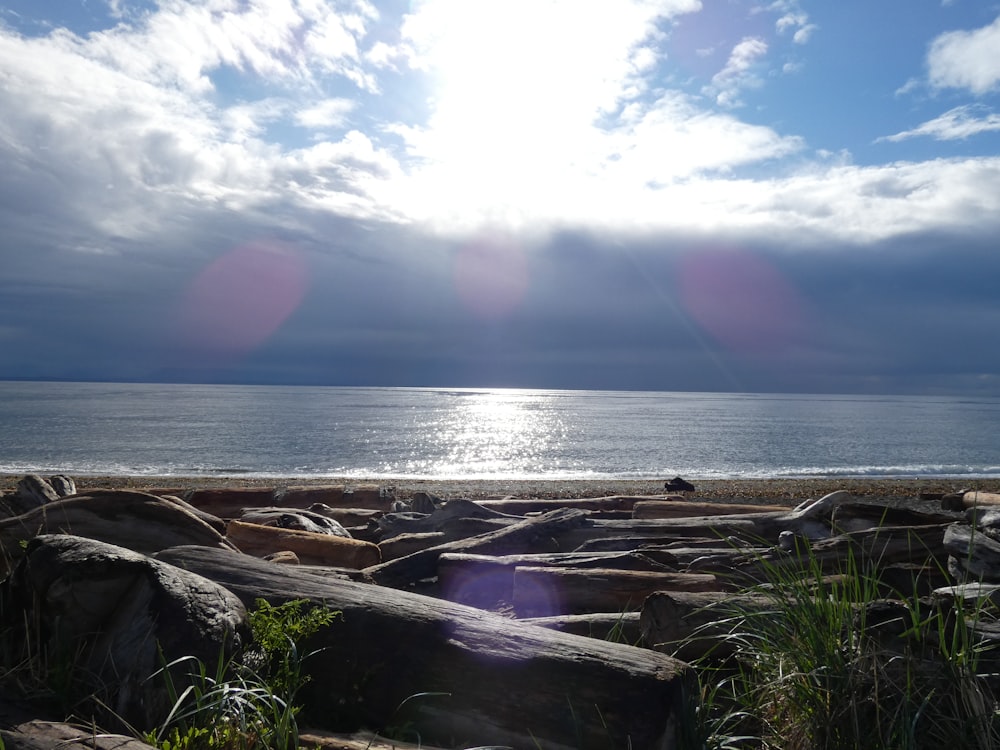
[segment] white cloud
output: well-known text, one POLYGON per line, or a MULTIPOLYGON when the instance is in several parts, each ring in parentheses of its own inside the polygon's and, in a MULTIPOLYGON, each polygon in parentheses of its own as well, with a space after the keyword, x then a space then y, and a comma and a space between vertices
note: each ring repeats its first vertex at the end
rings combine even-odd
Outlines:
POLYGON ((930 84, 937 88, 965 88, 978 95, 986 94, 1000 85, 1000 27, 1000 15, 991 25, 970 31, 951 31, 938 36, 931 44, 927 60, 930 84))
POLYGON ((965 139, 984 132, 1000 131, 1000 115, 973 105, 964 105, 952 109, 938 117, 922 124, 915 128, 878 139, 878 141, 897 142, 911 138, 925 136, 940 140, 954 140, 965 139))
POLYGON ((313 129, 318 129, 343 125, 348 115, 355 107, 355 103, 351 100, 340 98, 332 98, 313 103, 309 106, 299 110, 295 114, 295 120, 300 126, 313 129))
POLYGON ((819 28, 817 24, 810 23, 808 14, 802 11, 797 0, 778 0, 767 7, 771 10, 782 14, 775 23, 776 30, 780 35, 792 30, 793 43, 804 44, 808 42, 812 34, 819 28))
POLYGON ((716 101, 720 106, 733 107, 742 105, 739 96, 742 89, 760 86, 761 79, 754 71, 761 58, 767 54, 768 46, 764 40, 754 37, 748 37, 740 41, 732 50, 725 66, 712 80, 712 88, 716 93, 716 101))
MULTIPOLYGON (((52 217, 52 226, 73 226, 75 247, 99 246, 102 237, 161 237, 183 211, 221 209, 265 217, 269 225, 307 227, 315 211, 396 222, 417 222, 451 232, 493 223, 512 228, 569 226, 638 231, 651 228, 704 232, 807 232, 819 237, 871 238, 928 226, 950 227, 1000 216, 1000 161, 987 159, 868 168, 851 166, 845 155, 821 155, 820 164, 771 180, 742 178, 739 170, 805 153, 803 140, 708 109, 701 99, 669 89, 659 75, 665 47, 657 26, 698 3, 524 5, 520 15, 491 4, 490 13, 462 15, 464 5, 418 4, 401 46, 380 48, 361 33, 371 17, 362 12, 316 28, 331 57, 313 57, 301 33, 288 41, 282 31, 326 17, 324 2, 275 4, 272 17, 261 4, 232 6, 225 0, 204 8, 243 8, 258 21, 176 2, 163 4, 164 16, 83 39, 63 30, 45 37, 25 38, 0 29, 0 112, 0 159, 52 217), (320 86, 329 60, 345 60, 363 84, 374 76, 376 58, 405 70, 404 61, 425 66, 434 85, 429 111, 408 121, 385 124, 355 101, 320 86), (225 59, 263 76, 265 97, 231 103, 211 88, 211 72, 225 59), (281 142, 273 132, 344 126, 349 113, 352 130, 342 137, 301 148, 281 142), (378 139, 387 131, 400 137, 406 153, 394 155, 378 139), (153 30, 173 25, 172 35, 138 55, 153 30), (270 16, 275 36, 254 24, 270 16), (222 34, 230 46, 208 44, 222 34), (238 20, 245 32, 229 34, 238 20), (179 68, 187 52, 194 61, 179 68)), ((755 76, 769 46, 751 36, 735 46, 712 94, 731 103, 755 76)), ((994 120, 958 109, 924 134, 937 136, 994 120)))
POLYGON ((793 36, 793 41, 798 44, 803 44, 807 43, 812 35, 819 27, 815 24, 807 24, 796 30, 793 36))

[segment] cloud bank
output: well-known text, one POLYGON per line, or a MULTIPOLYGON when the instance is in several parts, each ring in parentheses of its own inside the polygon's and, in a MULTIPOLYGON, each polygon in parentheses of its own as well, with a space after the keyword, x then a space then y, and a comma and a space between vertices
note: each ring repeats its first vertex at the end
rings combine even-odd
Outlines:
MULTIPOLYGON (((719 10, 697 0, 615 3, 480 3, 423 0, 401 13, 364 1, 168 0, 155 4, 108 3, 86 23, 4 16, 0 29, 0 154, 6 167, 1 174, 0 377, 196 380, 349 384, 828 391, 996 391, 998 363, 990 345, 1000 313, 987 286, 1000 219, 1000 156, 972 152, 855 162, 847 148, 836 160, 777 118, 762 117, 753 103, 800 72, 794 63, 829 27, 794 3, 744 4, 741 23, 704 22, 719 10)), ((921 142, 972 142, 1000 129, 990 100, 1000 78, 992 51, 1000 33, 1000 19, 978 28, 940 33, 927 41, 924 80, 929 91, 961 91, 974 99, 875 140, 887 150, 921 142)))

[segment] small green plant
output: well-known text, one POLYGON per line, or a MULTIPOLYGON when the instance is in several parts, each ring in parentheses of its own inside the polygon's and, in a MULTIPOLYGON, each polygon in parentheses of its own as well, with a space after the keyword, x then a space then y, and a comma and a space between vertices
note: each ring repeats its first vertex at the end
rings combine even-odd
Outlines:
POLYGON ((290 750, 298 747, 296 694, 308 679, 302 672, 302 661, 314 653, 300 654, 301 644, 321 629, 330 625, 338 614, 323 607, 310 606, 306 600, 295 600, 275 607, 261 599, 249 616, 253 642, 240 659, 225 659, 221 649, 215 672, 210 674, 204 662, 193 657, 183 657, 163 666, 152 678, 163 680, 171 705, 168 715, 159 727, 145 734, 144 740, 164 750, 290 750), (186 678, 180 686, 174 679, 179 672, 186 678))

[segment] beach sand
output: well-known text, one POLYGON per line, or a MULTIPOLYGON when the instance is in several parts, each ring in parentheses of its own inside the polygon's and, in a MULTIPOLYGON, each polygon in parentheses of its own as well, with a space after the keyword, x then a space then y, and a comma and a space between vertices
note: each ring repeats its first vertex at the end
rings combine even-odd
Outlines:
MULTIPOLYGON (((284 488, 292 486, 311 486, 334 485, 353 487, 376 485, 393 489, 396 497, 404 499, 420 490, 446 499, 457 497, 476 499, 511 497, 526 498, 573 498, 621 495, 638 496, 664 495, 663 480, 495 480, 473 479, 427 480, 404 479, 310 478, 180 477, 125 476, 73 476, 79 492, 97 488, 125 489, 174 488, 179 490, 228 487, 284 488)), ((948 493, 969 490, 1000 492, 1000 479, 884 478, 794 478, 778 479, 691 480, 697 489, 690 498, 730 502, 794 504, 839 490, 847 490, 861 501, 905 505, 935 505, 935 500, 920 499, 920 495, 948 493)), ((22 475, 0 475, 0 491, 12 490, 22 475)))

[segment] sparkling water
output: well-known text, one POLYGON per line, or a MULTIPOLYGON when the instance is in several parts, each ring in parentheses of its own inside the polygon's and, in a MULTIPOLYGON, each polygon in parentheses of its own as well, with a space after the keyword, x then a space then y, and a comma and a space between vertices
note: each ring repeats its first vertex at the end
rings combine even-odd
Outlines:
POLYGON ((218 475, 272 477, 554 479, 654 479, 679 475, 695 479, 829 476, 972 477, 1000 476, 1000 398, 987 398, 569 391, 484 389, 379 388, 0 382, 0 473, 63 472, 73 475, 218 475))

